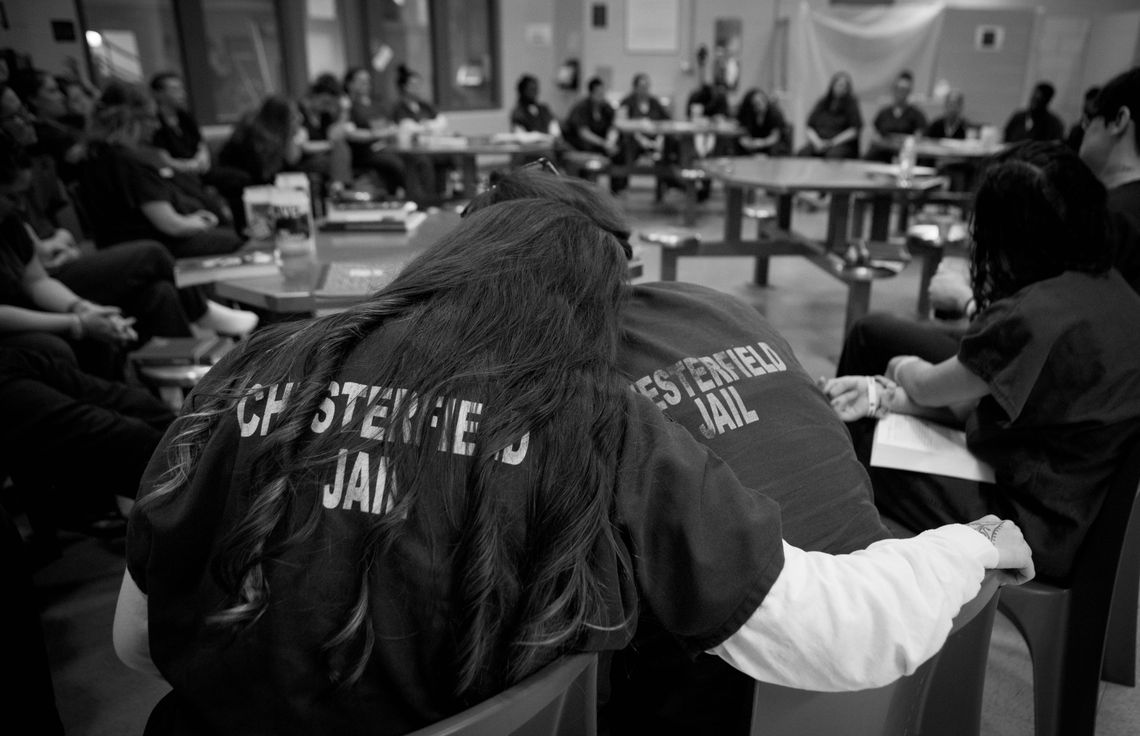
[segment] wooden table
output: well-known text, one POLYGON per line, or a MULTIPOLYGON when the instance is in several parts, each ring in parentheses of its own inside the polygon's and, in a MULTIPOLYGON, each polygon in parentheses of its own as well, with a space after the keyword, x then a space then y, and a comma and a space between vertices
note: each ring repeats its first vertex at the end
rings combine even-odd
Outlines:
POLYGON ((871 268, 848 268, 842 258, 850 242, 852 198, 857 195, 872 195, 871 240, 885 243, 888 239, 891 204, 895 197, 916 197, 945 183, 930 169, 918 168, 910 181, 899 180, 895 166, 873 162, 792 157, 732 157, 706 160, 704 167, 712 179, 722 183, 726 191, 726 208, 723 241, 703 243, 689 249, 665 250, 662 255, 662 280, 675 279, 677 258, 686 255, 749 255, 757 257, 753 281, 760 286, 768 283, 768 257, 787 255, 803 256, 846 284, 848 288, 846 327, 869 309, 871 282, 886 275, 871 268), (792 230, 793 195, 804 191, 826 192, 829 196, 827 231, 822 241, 808 239, 792 230), (747 192, 755 189, 765 190, 776 198, 776 214, 774 223, 762 223, 754 240, 743 238, 744 205, 747 192))
MULTIPOLYGON (((215 293, 220 298, 231 300, 250 307, 283 314, 299 313, 312 314, 323 308, 342 308, 363 300, 359 298, 322 299, 313 293, 318 289, 325 264, 338 262, 366 264, 385 269, 385 278, 394 278, 406 264, 436 242, 460 222, 459 215, 453 211, 437 211, 428 215, 427 219, 411 234, 355 232, 318 232, 316 256, 301 273, 289 278, 279 270, 269 275, 215 281, 215 293)), ((629 275, 632 280, 643 274, 643 262, 636 256, 630 263, 629 275)))
POLYGON ((432 213, 411 235, 376 232, 318 232, 316 258, 298 273, 289 277, 281 272, 259 277, 216 281, 215 288, 216 296, 252 307, 278 313, 313 313, 320 307, 313 292, 318 288, 324 265, 336 262, 359 262, 383 268, 394 278, 404 265, 441 237, 459 222, 459 217, 455 212, 440 211, 432 213))
POLYGON ((677 144, 678 160, 675 166, 665 162, 641 170, 632 164, 625 166, 612 167, 611 172, 619 175, 635 173, 652 173, 658 176, 678 176, 685 184, 685 203, 683 211, 683 223, 690 226, 696 221, 698 179, 690 174, 701 172, 695 141, 698 136, 711 135, 718 139, 723 138, 735 139, 744 133, 735 122, 717 122, 710 119, 696 121, 652 120, 638 119, 615 121, 615 128, 624 135, 640 134, 674 140, 677 144))

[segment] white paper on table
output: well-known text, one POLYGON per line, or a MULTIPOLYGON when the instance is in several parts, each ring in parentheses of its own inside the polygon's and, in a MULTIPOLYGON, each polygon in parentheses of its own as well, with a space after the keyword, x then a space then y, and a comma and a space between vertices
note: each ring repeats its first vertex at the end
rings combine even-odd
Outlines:
POLYGON ((966 445, 965 433, 921 418, 903 414, 890 413, 877 422, 871 454, 871 466, 914 471, 992 483, 994 482, 994 471, 992 467, 971 453, 966 445))

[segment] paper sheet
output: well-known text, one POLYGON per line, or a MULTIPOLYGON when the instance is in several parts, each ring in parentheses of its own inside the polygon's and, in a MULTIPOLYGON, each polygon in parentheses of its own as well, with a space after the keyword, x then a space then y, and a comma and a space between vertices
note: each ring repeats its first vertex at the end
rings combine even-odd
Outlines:
POLYGON ((890 413, 877 423, 871 457, 871 466, 914 471, 993 483, 995 478, 993 468, 972 454, 966 446, 965 433, 915 416, 890 413))

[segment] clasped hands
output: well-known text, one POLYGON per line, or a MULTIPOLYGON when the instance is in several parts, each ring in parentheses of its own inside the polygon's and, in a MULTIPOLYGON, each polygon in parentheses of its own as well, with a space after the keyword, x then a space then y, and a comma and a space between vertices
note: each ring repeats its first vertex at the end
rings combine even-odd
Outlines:
POLYGON ((89 337, 105 342, 122 345, 138 340, 138 335, 134 328, 135 318, 124 317, 118 307, 101 305, 86 301, 76 304, 73 313, 78 317, 82 336, 89 337))

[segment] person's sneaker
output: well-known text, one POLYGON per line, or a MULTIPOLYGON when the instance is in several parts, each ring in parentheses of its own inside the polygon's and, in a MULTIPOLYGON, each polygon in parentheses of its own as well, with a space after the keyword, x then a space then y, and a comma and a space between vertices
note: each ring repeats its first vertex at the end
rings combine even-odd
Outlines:
POLYGON ((210 300, 207 304, 207 312, 195 323, 198 327, 211 330, 221 335, 241 338, 251 333, 259 323, 259 318, 256 313, 244 310, 234 309, 210 300))

